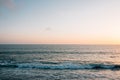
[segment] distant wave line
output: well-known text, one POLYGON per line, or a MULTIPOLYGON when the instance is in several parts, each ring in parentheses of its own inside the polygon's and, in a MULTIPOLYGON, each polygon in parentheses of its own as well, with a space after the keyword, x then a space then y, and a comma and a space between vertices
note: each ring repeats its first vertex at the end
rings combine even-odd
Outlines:
MULTIPOLYGON (((106 54, 111 53, 109 54, 113 53, 117 53, 115 52, 105 52, 99 51, 101 52, 96 51, 98 52, 93 52, 81 51, 82 52, 78 51, 0 51, 0 54, 26 54, 30 53, 28 54, 37 53, 64 53, 77 54, 94 54, 98 53, 102 54, 106 54)), ((118 53, 116 54, 120 54, 120 53, 118 53)))

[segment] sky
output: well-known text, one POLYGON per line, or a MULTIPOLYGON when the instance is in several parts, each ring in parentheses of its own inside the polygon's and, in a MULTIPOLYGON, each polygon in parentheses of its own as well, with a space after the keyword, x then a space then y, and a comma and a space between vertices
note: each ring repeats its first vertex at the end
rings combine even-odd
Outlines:
POLYGON ((120 0, 0 0, 0 44, 120 44, 120 0))

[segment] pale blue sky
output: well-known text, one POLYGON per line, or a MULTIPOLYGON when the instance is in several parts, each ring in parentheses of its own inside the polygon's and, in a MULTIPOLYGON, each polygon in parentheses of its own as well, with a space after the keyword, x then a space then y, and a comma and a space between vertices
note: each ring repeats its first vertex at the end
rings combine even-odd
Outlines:
POLYGON ((113 44, 120 43, 120 0, 0 0, 0 43, 52 43, 65 43, 92 44, 113 44))

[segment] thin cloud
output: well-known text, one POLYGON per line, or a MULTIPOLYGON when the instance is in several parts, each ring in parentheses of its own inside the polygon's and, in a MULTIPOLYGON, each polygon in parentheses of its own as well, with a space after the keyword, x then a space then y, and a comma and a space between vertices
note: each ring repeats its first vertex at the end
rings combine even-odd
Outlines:
POLYGON ((44 30, 47 31, 51 31, 51 29, 52 28, 48 27, 44 30))
POLYGON ((16 6, 14 0, 0 0, 0 5, 3 7, 7 8, 11 10, 15 9, 16 6))

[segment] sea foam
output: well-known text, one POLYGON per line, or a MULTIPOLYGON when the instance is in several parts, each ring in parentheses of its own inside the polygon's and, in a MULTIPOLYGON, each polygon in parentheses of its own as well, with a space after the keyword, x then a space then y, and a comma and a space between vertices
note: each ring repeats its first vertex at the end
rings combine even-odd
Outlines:
POLYGON ((112 64, 111 65, 103 64, 81 64, 67 63, 53 64, 48 64, 34 63, 26 63, 12 64, 5 64, 1 63, 0 66, 1 67, 17 68, 30 68, 35 69, 33 68, 38 69, 50 69, 55 70, 53 69, 57 70, 56 69, 60 70, 58 69, 62 70, 67 69, 75 70, 78 69, 76 70, 81 69, 81 70, 84 69, 82 70, 87 69, 106 69, 115 70, 115 69, 119 70, 120 69, 120 65, 116 65, 112 64))

